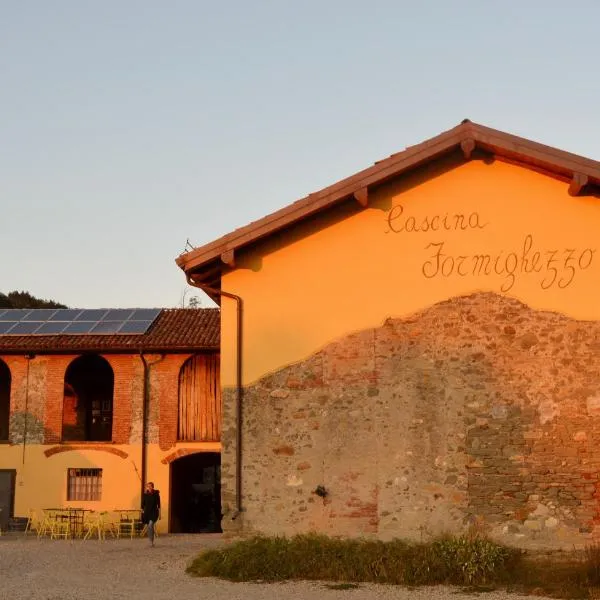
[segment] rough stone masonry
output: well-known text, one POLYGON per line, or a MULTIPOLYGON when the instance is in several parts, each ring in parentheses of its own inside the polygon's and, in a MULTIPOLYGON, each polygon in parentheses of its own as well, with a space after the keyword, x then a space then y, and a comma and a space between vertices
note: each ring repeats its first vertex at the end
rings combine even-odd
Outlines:
POLYGON ((600 534, 598 505, 600 461, 600 322, 580 322, 558 314, 535 311, 516 300, 490 293, 480 293, 442 302, 407 319, 388 319, 381 327, 362 331, 337 341, 302 362, 288 366, 245 389, 243 411, 243 516, 231 521, 235 505, 235 392, 225 390, 222 481, 225 530, 240 529, 245 533, 288 534, 313 530, 333 535, 423 539, 445 532, 461 532, 473 527, 509 544, 553 548, 588 543, 600 534), (326 495, 317 494, 320 485, 326 495))

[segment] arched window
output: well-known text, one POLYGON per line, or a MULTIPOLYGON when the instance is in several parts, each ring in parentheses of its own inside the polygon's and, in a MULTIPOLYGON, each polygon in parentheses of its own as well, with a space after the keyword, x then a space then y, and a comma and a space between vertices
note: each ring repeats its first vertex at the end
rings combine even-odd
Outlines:
POLYGON ((178 423, 178 441, 219 441, 221 434, 221 403, 219 367, 219 356, 214 354, 199 354, 191 357, 185 362, 180 371, 179 378, 178 423))
POLYGON ((0 359, 0 441, 9 441, 10 402, 11 382, 11 375, 10 370, 6 364, 0 359))
POLYGON ((84 355, 74 360, 68 367, 65 375, 64 388, 62 430, 62 441, 110 441, 112 437, 112 424, 114 377, 113 371, 109 363, 103 358, 97 355, 84 355))

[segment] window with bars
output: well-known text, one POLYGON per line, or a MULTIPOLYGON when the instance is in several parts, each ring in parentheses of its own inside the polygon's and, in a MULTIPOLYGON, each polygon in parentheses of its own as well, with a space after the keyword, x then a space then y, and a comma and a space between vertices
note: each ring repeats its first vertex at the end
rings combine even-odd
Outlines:
POLYGON ((67 501, 96 501, 101 499, 102 487, 102 469, 84 469, 70 468, 68 471, 67 501))

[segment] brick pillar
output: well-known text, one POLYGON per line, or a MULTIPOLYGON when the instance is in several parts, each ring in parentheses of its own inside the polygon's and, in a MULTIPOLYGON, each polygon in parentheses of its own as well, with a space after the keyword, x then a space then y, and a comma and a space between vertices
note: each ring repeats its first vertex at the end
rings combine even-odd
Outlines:
POLYGON ((21 439, 21 429, 22 425, 18 415, 24 413, 25 407, 25 386, 27 367, 27 358, 23 356, 15 356, 9 355, 0 357, 10 370, 11 379, 10 388, 9 423, 9 438, 12 444, 20 443, 21 439))
POLYGON ((182 366, 191 354, 183 355, 169 355, 162 361, 153 367, 151 385, 152 393, 158 393, 159 399, 159 445, 162 450, 167 450, 175 445, 177 438, 178 410, 178 389, 179 373, 182 366))
POLYGON ((52 355, 43 357, 46 362, 45 393, 44 428, 45 429, 44 444, 55 444, 60 442, 62 438, 62 421, 64 389, 64 380, 66 371, 71 362, 76 359, 79 355, 52 355))
POLYGON ((144 377, 140 370, 140 362, 137 355, 102 355, 112 367, 114 375, 113 402, 112 429, 112 442, 119 444, 128 444, 130 439, 131 431, 133 392, 137 378, 144 377))

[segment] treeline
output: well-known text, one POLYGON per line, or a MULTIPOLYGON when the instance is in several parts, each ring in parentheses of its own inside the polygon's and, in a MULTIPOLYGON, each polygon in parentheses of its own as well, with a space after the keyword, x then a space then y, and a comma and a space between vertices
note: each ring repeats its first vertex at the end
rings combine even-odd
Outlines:
POLYGON ((37 298, 28 292, 15 290, 10 292, 7 294, 0 292, 0 308, 28 309, 45 308, 68 308, 63 304, 59 303, 52 300, 48 300, 37 298))

